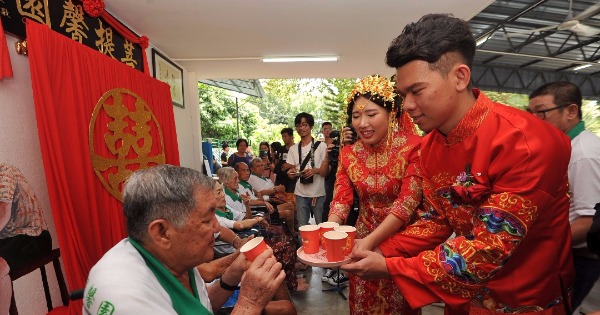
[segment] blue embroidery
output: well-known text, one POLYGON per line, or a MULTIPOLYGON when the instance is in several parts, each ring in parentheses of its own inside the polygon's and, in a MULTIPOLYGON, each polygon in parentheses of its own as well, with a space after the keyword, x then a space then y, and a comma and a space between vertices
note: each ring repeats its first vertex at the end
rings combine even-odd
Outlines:
POLYGON ((456 253, 446 244, 442 244, 440 254, 440 260, 445 271, 449 274, 453 275, 457 280, 470 284, 475 284, 480 282, 474 275, 467 270, 467 264, 464 258, 460 254, 456 253))
POLYGON ((478 211, 477 216, 485 225, 488 231, 495 234, 504 231, 514 236, 522 237, 526 234, 526 229, 524 225, 515 217, 509 213, 502 211, 497 210, 490 208, 480 208, 478 211))

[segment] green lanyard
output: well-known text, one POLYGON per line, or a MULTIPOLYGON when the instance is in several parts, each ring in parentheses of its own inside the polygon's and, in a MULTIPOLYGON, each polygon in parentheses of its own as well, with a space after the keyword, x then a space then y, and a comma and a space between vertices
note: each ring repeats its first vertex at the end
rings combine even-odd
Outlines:
POLYGON ((167 292, 171 299, 173 308, 179 315, 186 315, 199 314, 203 315, 212 313, 200 302, 193 269, 188 270, 188 273, 190 284, 194 293, 190 293, 162 264, 133 239, 128 239, 141 255, 149 268, 155 276, 165 291, 167 292))

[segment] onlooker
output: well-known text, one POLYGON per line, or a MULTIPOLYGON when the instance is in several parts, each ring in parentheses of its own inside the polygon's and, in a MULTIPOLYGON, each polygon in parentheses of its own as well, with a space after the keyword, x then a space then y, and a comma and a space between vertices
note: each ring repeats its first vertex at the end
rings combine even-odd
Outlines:
POLYGON ((326 145, 332 144, 333 140, 334 139, 330 137, 330 135, 333 130, 333 126, 331 122, 327 121, 326 121, 322 123, 321 128, 321 133, 322 133, 324 137, 324 141, 326 145))
POLYGON ((293 145, 289 150, 286 163, 295 166, 288 170, 287 174, 292 179, 298 179, 294 192, 296 196, 296 216, 300 226, 308 224, 311 213, 314 215, 316 223, 321 223, 323 220, 323 204, 325 199, 324 178, 329 173, 329 166, 327 157, 326 146, 323 142, 317 141, 312 137, 311 132, 314 125, 314 120, 313 116, 304 112, 299 114, 295 118, 295 122, 296 130, 301 138, 300 143, 293 145))
POLYGON ((248 165, 252 157, 248 152, 249 149, 247 140, 245 139, 241 139, 241 138, 236 141, 236 146, 237 150, 234 154, 230 155, 227 161, 227 165, 231 167, 235 166, 238 162, 244 162, 248 165))
POLYGON ((600 256, 590 252, 586 244, 587 233, 590 228, 595 211, 594 206, 600 199, 600 138, 585 129, 585 125, 582 119, 582 96, 578 86, 568 82, 554 82, 543 85, 529 95, 529 102, 528 111, 553 125, 569 136, 572 148, 568 171, 570 196, 570 204, 569 219, 571 228, 575 277, 572 305, 573 310, 577 309, 588 294, 596 281, 600 276, 600 256))
POLYGON ((419 168, 423 179, 424 208, 418 211, 418 219, 404 230, 385 241, 378 247, 383 255, 370 251, 356 251, 351 256, 357 261, 341 267, 364 278, 391 277, 411 306, 415 308, 442 300, 446 306, 446 314, 490 314, 513 313, 542 314, 569 314, 569 294, 573 279, 570 228, 568 222, 567 169, 569 161, 570 140, 557 129, 526 112, 493 102, 477 89, 471 89, 471 69, 475 52, 475 42, 468 22, 443 14, 428 14, 415 23, 409 23, 388 48, 386 59, 387 65, 396 68, 396 88, 404 98, 403 107, 420 129, 428 133, 422 140, 419 168))
MULTIPOLYGON (((334 185, 336 180, 336 175, 337 167, 335 169, 332 167, 329 172, 325 178, 324 182, 326 198, 325 199, 323 209, 323 216, 322 221, 324 222, 328 220, 330 209, 330 204, 333 198, 334 185)), ((324 137, 324 141, 327 146, 333 146, 333 141, 334 139, 329 136, 333 130, 333 126, 331 122, 327 121, 322 123, 321 130, 324 137)), ((338 166, 337 161, 329 160, 330 166, 334 165, 334 166, 338 166)))
POLYGON ((277 153, 276 157, 276 161, 274 171, 276 175, 275 185, 284 185, 287 193, 293 194, 295 190, 296 180, 289 177, 287 173, 294 166, 286 163, 288 153, 290 148, 294 145, 293 130, 292 128, 283 128, 281 131, 282 140, 284 144, 277 153))
POLYGON ((221 147, 222 145, 222 152, 220 157, 221 161, 221 167, 228 166, 227 162, 228 160, 228 153, 230 149, 230 148, 227 142, 222 142, 221 147))
POLYGON ((51 251, 52 242, 43 217, 43 213, 33 189, 20 170, 14 166, 4 163, 0 163, 0 314, 8 314, 12 293, 12 282, 9 276, 10 270, 20 267, 43 256, 51 251))
POLYGON ((90 271, 84 295, 83 312, 87 314, 109 313, 124 314, 209 314, 218 310, 229 297, 237 284, 241 282, 240 295, 232 314, 260 314, 284 280, 285 274, 269 249, 257 257, 251 264, 241 254, 223 274, 218 283, 207 287, 196 268, 200 264, 211 261, 213 254, 214 234, 220 230, 215 214, 214 180, 191 169, 166 164, 134 172, 125 185, 123 205, 129 237, 121 241, 105 254, 90 271))
POLYGON ((260 143, 259 148, 259 157, 263 162, 263 169, 261 173, 261 175, 272 180, 274 180, 274 175, 273 171, 274 167, 273 162, 273 158, 271 153, 271 149, 269 143, 265 141, 264 141, 260 143))

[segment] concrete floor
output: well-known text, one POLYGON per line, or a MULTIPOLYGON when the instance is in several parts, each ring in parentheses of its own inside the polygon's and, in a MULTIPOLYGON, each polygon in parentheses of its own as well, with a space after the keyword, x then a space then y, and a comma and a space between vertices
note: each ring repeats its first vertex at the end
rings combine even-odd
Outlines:
MULTIPOLYGON (((349 314, 349 308, 347 300, 344 300, 341 295, 336 292, 328 291, 324 292, 323 289, 331 289, 335 287, 321 281, 321 277, 325 270, 317 267, 313 267, 299 273, 304 276, 309 284, 309 289, 304 292, 297 292, 292 294, 292 299, 296 306, 299 315, 318 315, 322 314, 333 315, 338 315, 349 314)), ((585 313, 600 309, 600 279, 583 303, 579 311, 585 313)), ((430 305, 423 308, 422 315, 443 315, 443 307, 430 305)), ((349 289, 345 288, 341 292, 347 297, 349 289)))
MULTIPOLYGON (((304 292, 297 292, 292 294, 292 299, 296 306, 299 315, 316 315, 320 314, 337 315, 349 314, 349 310, 348 301, 343 298, 339 293, 331 291, 321 291, 324 289, 334 289, 335 287, 327 283, 321 281, 321 277, 324 273, 324 269, 316 267, 312 267, 305 271, 298 273, 304 276, 309 284, 309 289, 304 292)), ((423 309, 423 315, 442 315, 444 310, 440 307, 432 306, 428 306, 423 309)), ((348 288, 346 288, 341 291, 347 298, 348 292, 348 288)))

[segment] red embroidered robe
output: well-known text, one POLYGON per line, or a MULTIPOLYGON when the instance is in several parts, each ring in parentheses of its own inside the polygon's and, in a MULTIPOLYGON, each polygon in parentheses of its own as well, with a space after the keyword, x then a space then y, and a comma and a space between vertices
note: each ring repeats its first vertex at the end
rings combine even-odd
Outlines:
POLYGON ((400 233, 382 243, 380 247, 393 280, 412 307, 418 307, 440 300, 446 301, 446 314, 481 314, 512 313, 565 314, 564 299, 568 299, 568 288, 572 285, 571 236, 568 217, 569 203, 567 192, 567 167, 570 156, 570 141, 562 132, 529 113, 490 101, 484 94, 474 90, 477 101, 467 114, 446 137, 434 130, 422 140, 420 165, 423 181, 424 209, 419 211, 419 219, 400 233), (455 232, 457 237, 446 240, 455 232))
MULTIPOLYGON (((357 230, 357 238, 364 238, 370 233, 391 213, 405 222, 409 222, 421 200, 422 195, 420 178, 415 167, 418 161, 418 153, 421 137, 414 135, 412 122, 406 120, 412 125, 395 133, 388 151, 383 144, 377 149, 367 145, 360 141, 350 146, 343 147, 340 156, 341 161, 338 168, 330 214, 334 214, 345 220, 353 203, 353 193, 356 188, 360 201, 360 208, 359 217, 356 224, 357 230)), ((355 276, 350 275, 349 301, 351 314, 418 314, 418 311, 412 311, 390 279, 371 281, 365 281, 355 276)))

